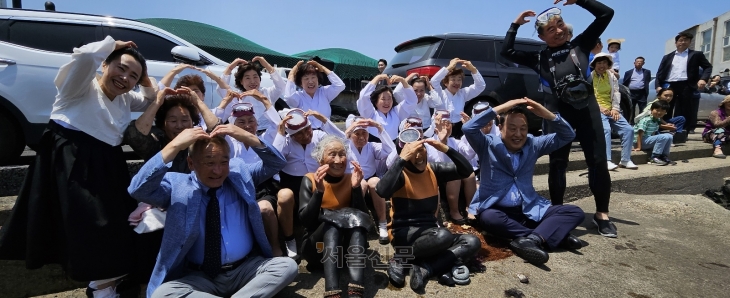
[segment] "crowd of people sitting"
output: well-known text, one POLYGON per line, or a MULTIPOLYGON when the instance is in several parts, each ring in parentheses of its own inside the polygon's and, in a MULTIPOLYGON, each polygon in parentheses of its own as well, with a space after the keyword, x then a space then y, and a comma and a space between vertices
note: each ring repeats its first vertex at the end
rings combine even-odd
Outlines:
MULTIPOLYGON (((497 106, 478 101, 469 112, 463 108, 487 87, 473 63, 455 57, 431 78, 414 74, 407 77, 379 75, 363 88, 357 101, 358 115, 348 117, 344 132, 330 121, 330 103, 346 87, 336 74, 316 61, 298 62, 285 80, 263 57, 234 60, 220 77, 207 70, 180 63, 158 82, 146 76, 146 63, 133 42, 109 38, 74 49, 71 62, 61 68, 54 82, 58 90, 50 121, 12 213, 0 234, 0 258, 24 260, 30 270, 52 263, 60 263, 71 279, 90 282, 86 292, 89 297, 137 297, 140 284, 147 284, 147 297, 229 296, 238 297, 272 297, 297 277, 299 260, 306 260, 309 271, 323 271, 326 297, 341 297, 338 268, 348 267, 347 297, 362 297, 366 287, 363 266, 343 265, 342 257, 366 255, 368 231, 376 230, 380 244, 397 248, 386 269, 391 285, 404 288, 408 273, 412 290, 422 295, 430 277, 447 286, 470 284, 469 272, 481 242, 473 235, 451 233, 439 216, 441 197, 448 203, 448 220, 457 225, 472 223, 497 238, 505 238, 516 255, 536 265, 548 262, 551 249, 580 249, 583 243, 570 232, 586 219, 584 211, 573 205, 564 205, 565 175, 571 143, 576 139, 583 148, 597 208, 592 220, 601 236, 618 237, 617 229, 609 217, 610 169, 639 167, 631 161, 631 151, 650 150, 650 164, 675 164, 669 157, 674 133, 682 133, 687 119, 669 116, 677 93, 686 93, 687 82, 668 79, 669 85, 635 117, 633 129, 620 112, 619 78, 612 69, 617 55, 593 53, 614 11, 594 0, 569 0, 597 16, 584 32, 573 39, 556 7, 539 14, 523 11, 507 31, 502 56, 539 72, 556 97, 543 105, 528 98, 514 99, 497 106), (516 31, 535 16, 535 28, 548 48, 540 53, 514 50, 516 31), (532 174, 537 158, 550 154, 550 199, 540 196, 533 187, 532 174), (216 82, 221 104, 211 110, 203 101, 206 91, 202 75, 179 75, 183 69, 194 69, 216 82), (146 163, 131 180, 120 145, 128 144, 146 163), (528 135, 528 111, 544 120, 543 136, 528 135), (618 166, 611 161, 611 132, 621 136, 621 156, 618 166), (568 75, 581 79, 584 90, 569 90, 562 81, 568 75), (270 74, 274 86, 261 88, 262 68, 270 74), (291 108, 276 111, 274 104, 280 98, 291 108), (474 84, 463 86, 465 71, 470 72, 474 84), (460 193, 466 198, 466 207, 459 207, 460 193), (296 227, 303 227, 303 235, 297 239, 296 227), (133 121, 130 112, 143 112, 133 121)), ((702 139, 713 144, 715 157, 724 158, 721 148, 728 140, 730 95, 708 119, 702 139)), ((685 43, 686 36, 679 35, 678 46, 685 43)), ((637 80, 627 72, 624 82, 637 80)))

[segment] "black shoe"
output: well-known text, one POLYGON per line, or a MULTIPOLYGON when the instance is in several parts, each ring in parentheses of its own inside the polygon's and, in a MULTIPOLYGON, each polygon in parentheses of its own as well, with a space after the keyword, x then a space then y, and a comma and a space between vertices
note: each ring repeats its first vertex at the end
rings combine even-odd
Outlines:
POLYGON ((464 218, 458 219, 454 219, 452 218, 451 222, 453 223, 451 224, 460 225, 465 225, 467 222, 468 221, 464 218))
POLYGON ((384 245, 386 245, 390 243, 389 237, 385 236, 386 237, 379 237, 379 244, 384 245))
POLYGON ((579 249, 583 247, 583 245, 580 239, 579 239, 575 236, 571 234, 568 234, 561 242, 558 247, 568 250, 575 250, 579 249))
POLYGON ((470 282, 470 273, 468 268, 464 265, 457 265, 452 268, 450 272, 449 272, 454 282, 459 285, 468 285, 470 282))
POLYGON ((361 285, 354 284, 350 283, 349 285, 348 283, 348 297, 356 298, 359 297, 363 297, 364 293, 364 287, 361 285))
POLYGON ((444 273, 438 277, 438 283, 449 287, 453 287, 457 284, 456 283, 454 280, 450 271, 446 271, 448 272, 444 273))
POLYGON ((667 163, 667 165, 675 165, 678 163, 676 162, 671 160, 666 156, 662 155, 661 154, 660 159, 663 161, 667 163))
POLYGON ((414 264, 413 264, 411 268, 410 277, 410 286, 412 290, 416 293, 420 295, 425 295, 425 287, 430 277, 430 272, 427 268, 414 264))
POLYGON ((599 234, 605 237, 613 238, 617 238, 617 230, 615 225, 609 220, 601 220, 597 219, 594 215, 593 222, 596 226, 597 226, 599 234))
POLYGON ((512 241, 509 245, 510 249, 517 255, 527 261, 531 263, 536 265, 540 265, 546 263, 549 259, 548 253, 541 249, 539 243, 532 239, 525 237, 519 237, 512 241))
POLYGON ((397 288, 403 288, 405 285, 405 280, 406 268, 403 267, 403 265, 395 261, 395 259, 391 259, 389 262, 389 266, 387 270, 388 276, 389 276, 389 280, 392 285, 397 288))

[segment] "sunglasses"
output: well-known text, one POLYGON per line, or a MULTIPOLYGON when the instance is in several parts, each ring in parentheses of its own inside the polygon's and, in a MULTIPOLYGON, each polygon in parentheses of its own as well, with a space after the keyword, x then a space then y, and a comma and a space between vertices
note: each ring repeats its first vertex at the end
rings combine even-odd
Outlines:
POLYGON ((561 15, 561 11, 560 9, 556 7, 552 7, 542 12, 536 16, 536 20, 535 25, 536 28, 539 27, 546 25, 550 20, 553 16, 559 16, 561 15))
POLYGON ((249 103, 238 103, 232 106, 232 116, 235 117, 239 117, 248 115, 252 115, 254 114, 253 105, 249 103))

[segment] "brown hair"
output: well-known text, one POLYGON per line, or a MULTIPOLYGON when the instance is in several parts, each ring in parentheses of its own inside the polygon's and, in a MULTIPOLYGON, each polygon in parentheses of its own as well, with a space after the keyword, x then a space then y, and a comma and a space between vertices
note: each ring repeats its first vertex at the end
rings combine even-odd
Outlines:
POLYGON ((448 82, 450 77, 455 76, 461 76, 462 80, 465 76, 464 71, 460 68, 452 70, 444 77, 441 82, 443 86, 448 86, 448 82))
POLYGON ((261 69, 258 67, 253 63, 247 63, 238 66, 237 71, 234 76, 235 80, 235 85, 239 90, 243 91, 247 91, 243 85, 242 86, 241 82, 243 79, 245 73, 251 70, 257 71, 256 72, 259 77, 259 79, 261 79, 262 73, 261 74, 261 69))
POLYGON ((188 156, 194 157, 196 152, 201 151, 205 148, 211 143, 216 145, 221 148, 226 152, 225 154, 227 157, 230 153, 230 148, 227 142, 223 136, 218 135, 218 136, 211 137, 207 139, 198 140, 191 145, 188 149, 188 156))
POLYGON ((180 106, 188 110, 190 116, 194 126, 199 124, 200 120, 199 113, 197 107, 193 102, 194 98, 188 94, 176 94, 172 95, 167 95, 163 103, 157 111, 155 118, 155 126, 163 130, 165 123, 165 121, 168 111, 174 107, 180 106))
POLYGON ((204 82, 201 76, 193 74, 188 74, 190 75, 186 75, 179 78, 174 88, 175 89, 177 89, 183 86, 187 87, 194 86, 198 87, 199 91, 200 90, 204 95, 206 91, 204 82))
POLYGON ((393 96, 393 93, 391 89, 387 86, 382 86, 382 85, 378 87, 377 86, 376 90, 371 93, 370 98, 372 104, 377 110, 377 103, 379 98, 382 93, 387 92, 391 94, 391 97, 393 97, 392 102, 393 100, 393 104, 391 107, 391 111, 398 103, 393 96))
POLYGON ((300 65, 296 73, 295 80, 295 84, 300 87, 302 87, 301 84, 302 79, 304 75, 311 74, 315 74, 317 77, 320 84, 324 81, 323 80, 322 73, 319 71, 313 66, 305 63, 305 64, 300 65))

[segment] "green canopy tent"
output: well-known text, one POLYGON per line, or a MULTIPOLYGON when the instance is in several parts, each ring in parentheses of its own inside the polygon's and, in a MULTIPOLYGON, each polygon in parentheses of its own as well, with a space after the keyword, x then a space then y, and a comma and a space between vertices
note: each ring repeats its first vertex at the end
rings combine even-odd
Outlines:
POLYGON ((237 58, 241 58, 249 60, 255 56, 262 56, 273 65, 275 64, 280 67, 293 67, 300 59, 269 49, 233 33, 229 31, 210 25, 192 21, 176 19, 162 18, 148 18, 138 20, 140 21, 158 27, 182 38, 224 61, 231 62, 237 58))

